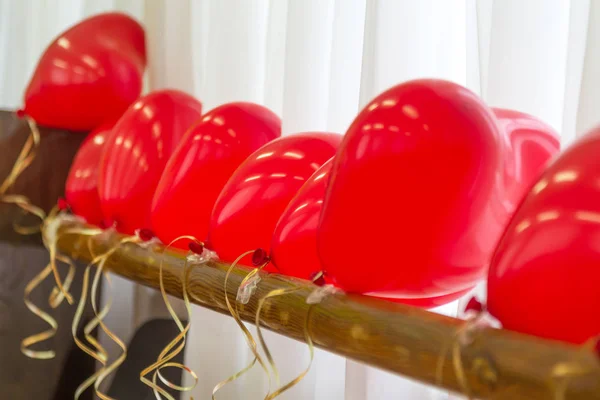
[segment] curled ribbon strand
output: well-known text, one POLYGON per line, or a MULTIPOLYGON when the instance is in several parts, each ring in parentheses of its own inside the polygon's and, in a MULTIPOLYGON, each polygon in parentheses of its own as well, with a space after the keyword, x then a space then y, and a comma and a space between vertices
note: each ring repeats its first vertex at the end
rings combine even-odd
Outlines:
MULTIPOLYGON (((235 309, 231 304, 228 294, 228 281, 231 273, 241 259, 255 252, 254 249, 244 253, 237 258, 230 266, 227 271, 224 282, 224 295, 227 307, 230 313, 244 334, 247 343, 255 358, 244 368, 220 382, 213 388, 212 395, 212 400, 216 400, 216 393, 226 385, 235 380, 247 372, 258 362, 268 378, 268 393, 271 389, 271 375, 267 366, 258 351, 256 342, 253 336, 243 323, 239 314, 238 302, 235 303, 235 309)), ((253 269, 241 282, 240 287, 243 287, 261 271, 268 263, 265 263, 259 267, 253 269)))
POLYGON ((32 335, 22 340, 21 345, 21 352, 26 356, 33 359, 51 359, 55 357, 55 352, 51 350, 38 351, 30 349, 29 347, 35 344, 42 342, 51 338, 56 334, 58 328, 58 324, 55 319, 31 302, 29 298, 34 289, 49 276, 52 271, 50 264, 49 264, 27 284, 24 291, 24 302, 26 306, 32 313, 40 318, 50 325, 50 329, 37 334, 32 335))
POLYGON ((176 324, 180 332, 161 352, 158 357, 156 362, 144 369, 140 374, 140 381, 151 388, 157 400, 162 400, 161 395, 170 400, 176 400, 167 391, 159 386, 157 382, 157 376, 163 384, 172 389, 182 392, 186 392, 194 389, 198 381, 198 377, 192 369, 181 363, 172 362, 170 361, 183 351, 186 341, 186 337, 191 325, 191 305, 188 294, 187 287, 187 283, 189 270, 187 257, 184 263, 182 285, 183 298, 188 318, 188 323, 184 326, 181 320, 173 308, 168 297, 164 286, 163 271, 164 255, 171 246, 178 241, 185 239, 196 241, 198 240, 192 236, 180 236, 171 241, 164 249, 159 266, 159 282, 161 294, 169 313, 176 324), (191 386, 182 386, 172 383, 161 374, 161 370, 166 368, 176 368, 189 373, 195 381, 191 386), (152 380, 150 381, 146 376, 152 372, 152 380))
MULTIPOLYGON (((108 355, 106 351, 94 337, 92 332, 109 311, 112 303, 112 298, 109 297, 106 304, 99 314, 92 319, 84 328, 83 333, 86 340, 95 350, 88 346, 81 340, 77 337, 77 330, 82 318, 85 306, 87 302, 87 296, 89 289, 89 276, 93 264, 97 259, 91 247, 91 238, 104 232, 100 229, 94 228, 72 228, 63 232, 61 236, 69 234, 76 234, 88 237, 87 245, 94 260, 86 266, 83 277, 82 288, 81 294, 72 323, 71 330, 74 341, 77 347, 96 360, 104 367, 108 359, 108 355)), ((101 368, 78 386, 75 391, 74 399, 78 400, 86 389, 93 385, 102 372, 101 368)))
MULTIPOLYGON (((263 307, 267 300, 280 296, 293 293, 298 291, 302 288, 299 286, 283 289, 276 289, 269 292, 259 300, 255 320, 259 341, 279 385, 279 372, 271 353, 264 339, 260 325, 260 315, 263 307)), ((309 330, 310 315, 315 305, 311 304, 308 309, 303 329, 304 337, 309 349, 310 356, 308 365, 299 375, 273 392, 266 393, 265 400, 269 400, 274 399, 300 382, 307 374, 311 368, 314 357, 314 345, 309 330)), ((324 273, 320 272, 312 279, 313 283, 320 279, 324 273)))
POLYGON ((30 133, 15 162, 11 171, 0 186, 0 196, 4 195, 12 186, 23 171, 28 168, 36 157, 40 142, 40 133, 34 120, 28 117, 26 119, 30 129, 30 133))
MULTIPOLYGON (((110 280, 107 273, 104 268, 107 261, 122 245, 129 243, 140 243, 140 239, 134 236, 130 236, 122 239, 108 250, 104 253, 94 258, 90 264, 91 265, 97 264, 97 266, 93 280, 90 294, 92 307, 95 318, 86 328, 86 332, 88 335, 97 324, 104 332, 122 351, 120 356, 110 364, 105 364, 98 372, 83 383, 80 388, 88 384, 90 381, 94 383, 94 390, 96 395, 103 400, 116 400, 111 397, 103 393, 100 388, 104 380, 125 361, 127 354, 127 347, 123 341, 113 332, 108 327, 102 320, 110 308, 110 304, 112 300, 112 296, 110 296, 104 309, 100 311, 97 303, 99 282, 103 276, 110 285, 110 280)), ((101 353, 103 349, 99 348, 97 353, 101 353)))

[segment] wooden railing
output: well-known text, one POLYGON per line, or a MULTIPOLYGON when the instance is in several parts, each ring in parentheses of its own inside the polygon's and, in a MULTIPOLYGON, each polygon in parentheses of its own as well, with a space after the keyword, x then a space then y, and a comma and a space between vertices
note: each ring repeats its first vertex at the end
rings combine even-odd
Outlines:
MULTIPOLYGON (((593 352, 569 344, 544 340, 503 330, 484 328, 474 330, 469 341, 460 347, 461 369, 455 368, 457 355, 450 351, 464 322, 415 308, 355 295, 335 294, 327 296, 318 304, 308 305, 306 299, 317 287, 309 282, 287 278, 276 274, 262 274, 260 284, 248 304, 239 306, 241 319, 254 323, 259 299, 274 289, 298 287, 299 291, 269 300, 263 308, 260 319, 263 327, 303 342, 305 323, 315 345, 328 351, 436 386, 463 393, 466 388, 473 397, 495 399, 600 399, 600 359, 593 352)), ((165 253, 163 247, 144 248, 134 244, 121 245, 105 264, 113 272, 143 285, 155 288, 159 287, 159 263, 163 260, 165 289, 172 296, 182 297, 182 283, 185 254, 170 250, 165 253)), ((64 136, 64 143, 51 154, 40 157, 21 179, 27 183, 15 188, 47 207, 52 204, 61 191, 69 162, 57 158, 71 158, 80 138, 76 136, 64 136)), ((190 267, 186 280, 191 301, 196 304, 229 315, 225 301, 224 280, 229 265, 213 261, 190 267)), ((87 238, 74 234, 61 234, 78 222, 67 222, 59 231, 58 249, 82 261, 91 261, 87 238)), ((16 153, 26 134, 24 126, 9 119, 16 136, 23 136, 21 141, 1 133, 6 127, 6 117, 0 113, 0 145, 4 152, 16 153)), ((227 296, 233 304, 239 285, 250 269, 236 266, 229 277, 227 296)), ((116 245, 122 236, 116 234, 93 236, 90 244, 96 253, 116 245)), ((0 212, 0 240, 17 240, 8 228, 15 210, 0 212)), ((8 170, 10 162, 2 160, 0 164, 0 176, 8 170)), ((50 132, 47 137, 61 134, 50 132)), ((42 145, 41 154, 48 150, 42 145)))

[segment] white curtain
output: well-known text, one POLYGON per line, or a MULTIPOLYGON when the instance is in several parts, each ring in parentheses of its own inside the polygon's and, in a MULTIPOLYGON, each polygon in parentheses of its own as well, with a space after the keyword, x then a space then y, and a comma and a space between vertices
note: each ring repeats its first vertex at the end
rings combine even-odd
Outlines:
MULTIPOLYGON (((599 121, 598 104, 600 97, 600 0, 189 0, 0 0, 0 107, 17 108, 28 79, 41 52, 53 36, 88 15, 107 10, 122 10, 139 19, 146 26, 150 64, 146 89, 173 87, 192 93, 202 100, 206 110, 228 101, 245 100, 265 104, 283 117, 284 134, 310 130, 344 131, 362 105, 378 93, 396 83, 419 77, 438 77, 455 81, 480 94, 489 105, 518 109, 541 118, 559 131, 565 145, 599 121)), ((443 399, 449 395, 402 378, 318 350, 311 372, 299 385, 281 398, 366 400, 403 398, 410 399, 443 399)), ((214 384, 246 365, 251 356, 233 319, 194 306, 192 330, 185 357, 201 378, 193 396, 199 399, 209 398, 214 384)), ((156 292, 116 278, 119 294, 107 323, 127 340, 138 325, 165 310, 156 292)), ((308 362, 307 347, 270 332, 266 338, 280 367, 283 381, 295 376, 308 362)), ((259 398, 266 391, 266 381, 257 368, 223 390, 220 399, 259 398)), ((435 311, 456 315, 456 302, 435 311)))

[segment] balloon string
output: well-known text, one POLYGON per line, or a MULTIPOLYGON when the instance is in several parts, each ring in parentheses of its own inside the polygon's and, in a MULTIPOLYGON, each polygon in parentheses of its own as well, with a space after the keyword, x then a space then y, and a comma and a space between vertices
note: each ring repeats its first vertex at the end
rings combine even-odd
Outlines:
POLYGON ((462 393, 466 395, 468 399, 472 398, 470 389, 462 361, 462 354, 461 337, 469 330, 475 326, 483 314, 479 313, 473 318, 465 321, 459 325, 449 341, 445 343, 439 355, 436 367, 436 381, 438 386, 441 386, 443 379, 443 370, 447 354, 451 351, 453 369, 462 393))
POLYGON ((55 357, 55 352, 51 350, 38 351, 30 349, 29 347, 35 344, 42 342, 51 338, 56 335, 58 325, 55 319, 31 302, 29 298, 30 295, 36 287, 48 277, 52 271, 49 263, 48 265, 27 284, 24 291, 24 302, 26 306, 32 313, 46 322, 51 328, 47 330, 27 337, 21 341, 21 352, 26 356, 35 359, 51 359, 55 357))
POLYGON ((15 162, 11 171, 0 186, 0 196, 4 195, 10 188, 25 169, 28 168, 35 158, 40 144, 40 133, 35 122, 30 117, 25 117, 30 129, 30 133, 15 162))
MULTIPOLYGON (((87 296, 89 288, 89 277, 92 265, 99 260, 94 254, 91 244, 91 238, 104 232, 100 229, 94 228, 71 228, 62 232, 60 236, 71 234, 76 234, 84 236, 88 236, 87 244, 93 259, 86 267, 84 271, 81 294, 72 323, 71 330, 74 341, 78 348, 105 366, 108 358, 107 352, 93 336, 92 332, 103 318, 107 315, 112 303, 112 297, 108 296, 107 303, 98 315, 95 315, 93 319, 84 327, 83 333, 86 340, 95 350, 88 346, 81 340, 77 336, 77 332, 87 301, 87 296)), ((102 368, 89 377, 76 388, 73 399, 78 400, 85 391, 95 382, 102 372, 102 368)))
MULTIPOLYGON (((267 300, 280 296, 293 293, 301 290, 300 285, 285 289, 275 289, 269 292, 259 300, 255 320, 259 341, 272 369, 279 385, 279 372, 271 353, 264 339, 260 325, 260 315, 263 307, 267 300)), ((307 374, 311 368, 314 357, 314 345, 309 330, 309 325, 310 315, 314 306, 311 304, 308 309, 303 331, 304 337, 309 349, 310 359, 307 367, 298 375, 293 379, 273 392, 269 392, 265 397, 265 400, 270 400, 275 398, 299 383, 307 374)), ((324 273, 320 272, 310 281, 313 283, 321 279, 324 273)))
MULTIPOLYGON (((123 341, 113 332, 108 327, 103 320, 103 310, 99 312, 97 303, 99 282, 103 276, 109 284, 110 282, 108 275, 104 268, 107 261, 122 245, 129 243, 140 243, 141 239, 136 236, 129 236, 122 239, 103 254, 96 257, 89 265, 97 264, 97 268, 93 280, 90 294, 92 307, 95 317, 94 323, 97 323, 108 337, 121 349, 122 353, 112 364, 104 365, 97 374, 94 381, 94 386, 95 394, 100 398, 104 400, 116 400, 111 397, 103 393, 100 389, 102 382, 115 370, 124 362, 127 356, 127 347, 123 341)), ((107 306, 112 302, 112 296, 108 295, 107 306)))
POLYGON ((175 243, 180 240, 186 239, 198 242, 198 240, 192 236, 181 236, 171 241, 164 249, 159 266, 159 282, 161 294, 169 313, 176 324, 180 332, 161 352, 158 357, 156 362, 144 369, 140 374, 140 381, 151 388, 157 400, 162 400, 161 395, 170 400, 176 400, 168 392, 159 386, 156 379, 159 378, 161 382, 170 388, 182 392, 186 392, 194 389, 198 382, 198 378, 196 374, 192 369, 181 363, 169 362, 184 350, 186 341, 186 337, 191 325, 192 312, 187 289, 188 270, 188 259, 185 260, 183 270, 182 289, 183 297, 188 318, 188 323, 184 326, 181 320, 173 308, 167 295, 164 285, 163 263, 165 254, 170 247, 175 243), (189 373, 195 381, 191 386, 182 386, 174 384, 164 377, 160 371, 165 368, 176 368, 189 373), (153 373, 151 382, 146 376, 151 373, 153 373))
MULTIPOLYGON (((42 238, 44 245, 48 250, 56 287, 54 288, 51 297, 57 297, 56 308, 65 298, 70 305, 74 304, 74 300, 72 296, 69 292, 70 284, 63 283, 59 273, 56 260, 66 260, 66 257, 60 254, 57 249, 58 233, 57 233, 62 217, 66 217, 65 213, 59 211, 56 205, 44 220, 42 226, 42 238)), ((75 265, 70 261, 65 261, 70 267, 68 277, 75 274, 75 265)), ((81 232, 81 229, 74 229, 70 232, 76 234, 81 232)))
MULTIPOLYGON (((227 271, 224 282, 224 294, 227 307, 231 315, 244 334, 247 344, 254 356, 253 360, 244 368, 220 382, 213 388, 212 395, 212 400, 216 400, 216 393, 226 385, 235 380, 250 370, 255 365, 257 361, 267 375, 269 384, 268 389, 270 393, 271 383, 271 376, 268 368, 257 349, 257 344, 252 334, 246 327, 241 319, 238 306, 239 303, 236 299, 235 308, 231 305, 228 294, 228 283, 231 273, 242 258, 254 253, 254 249, 244 253, 237 258, 230 266, 227 271)), ((254 278, 269 262, 251 270, 241 282, 240 287, 244 287, 250 279, 254 278)))

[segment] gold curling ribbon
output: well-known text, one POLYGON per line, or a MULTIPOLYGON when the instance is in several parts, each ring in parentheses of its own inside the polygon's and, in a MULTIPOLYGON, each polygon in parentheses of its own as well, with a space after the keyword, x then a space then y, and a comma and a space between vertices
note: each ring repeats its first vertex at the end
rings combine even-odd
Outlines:
POLYGON ((40 133, 35 122, 30 117, 25 117, 30 129, 30 133, 15 162, 11 171, 0 186, 0 196, 4 195, 8 190, 12 186, 23 171, 30 166, 34 159, 35 159, 40 142, 40 133))
MULTIPOLYGON (((104 232, 103 230, 96 228, 70 228, 61 233, 61 236, 72 234, 76 234, 84 236, 89 236, 87 243, 90 254, 92 254, 93 260, 86 267, 83 278, 82 291, 72 323, 71 331, 75 344, 84 352, 105 366, 107 361, 108 355, 106 351, 93 336, 92 332, 109 311, 112 303, 112 297, 107 298, 107 302, 101 312, 97 315, 84 327, 83 334, 88 343, 96 349, 86 346, 77 336, 77 329, 81 320, 87 300, 87 296, 89 287, 89 278, 91 267, 100 259, 94 253, 91 244, 91 238, 104 232)), ((75 391, 74 398, 75 400, 79 399, 83 392, 93 384, 104 370, 100 369, 78 386, 75 391)))
POLYGON ((183 239, 200 242, 192 236, 180 236, 173 240, 164 248, 159 267, 159 282, 161 294, 169 313, 176 324, 180 332, 161 352, 158 357, 156 362, 144 369, 140 374, 140 381, 151 388, 157 400, 162 400, 161 395, 170 400, 177 400, 157 384, 157 377, 169 388, 182 392, 186 392, 194 389, 198 381, 198 378, 195 372, 184 364, 173 362, 170 361, 184 350, 186 341, 186 337, 191 325, 191 305, 188 294, 187 287, 188 274, 189 273, 187 256, 184 263, 182 285, 183 298, 188 316, 188 321, 185 327, 173 308, 169 300, 164 286, 163 271, 164 256, 167 250, 176 242, 183 239), (189 373, 195 381, 191 386, 180 386, 171 382, 161 374, 161 370, 165 368, 176 368, 189 373), (146 376, 151 373, 153 373, 151 382, 146 376))
MULTIPOLYGON (((269 384, 269 393, 271 386, 271 376, 268 368, 258 351, 256 342, 253 336, 243 323, 239 314, 238 303, 236 299, 235 309, 229 300, 228 291, 228 284, 229 276, 240 260, 255 252, 252 250, 244 253, 237 258, 230 266, 227 271, 224 282, 224 293, 226 304, 230 313, 244 334, 248 346, 254 355, 254 359, 244 368, 220 382, 213 388, 212 396, 212 400, 216 400, 216 393, 227 384, 234 381, 248 371, 255 365, 257 361, 267 375, 269 384)), ((265 267, 269 263, 267 262, 249 272, 239 286, 242 287, 265 267)))
POLYGON ((473 327, 482 314, 480 313, 473 318, 468 320, 467 320, 460 324, 452 336, 449 342, 445 343, 439 355, 436 367, 436 382, 439 387, 443 382, 443 369, 446 357, 449 351, 451 351, 454 372, 462 392, 468 399, 472 398, 470 389, 462 361, 461 346, 460 339, 463 334, 473 327))
MULTIPOLYGON (((263 307, 267 300, 280 296, 293 293, 301 290, 300 285, 285 289, 275 289, 269 292, 259 300, 255 320, 259 341, 273 371, 278 385, 280 380, 279 376, 279 372, 271 353, 264 339, 260 325, 260 314, 263 307)), ((272 392, 267 393, 264 400, 269 400, 274 399, 300 382, 307 374, 311 368, 314 357, 314 344, 310 335, 309 328, 310 315, 315 305, 311 304, 308 309, 303 331, 305 340, 308 346, 310 357, 308 366, 298 375, 290 381, 272 392)), ((311 281, 313 284, 324 275, 321 270, 311 281)))
MULTIPOLYGON (((87 327, 98 325, 112 341, 120 347, 122 351, 121 355, 111 364, 105 365, 95 374, 83 383, 78 389, 83 389, 77 393, 81 394, 93 381, 95 394, 103 400, 115 400, 101 391, 100 386, 105 379, 124 362, 127 356, 127 347, 123 341, 107 327, 103 320, 110 307, 112 296, 110 296, 105 308, 99 312, 97 302, 99 281, 104 276, 110 285, 110 280, 107 273, 104 268, 107 261, 122 245, 129 243, 140 243, 140 238, 133 236, 129 236, 122 239, 103 254, 95 257, 89 265, 97 264, 97 266, 93 280, 90 294, 92 307, 94 312, 95 318, 87 327)), ((96 354, 102 354, 101 347, 96 354)), ((88 333, 93 329, 92 327, 88 333)))

